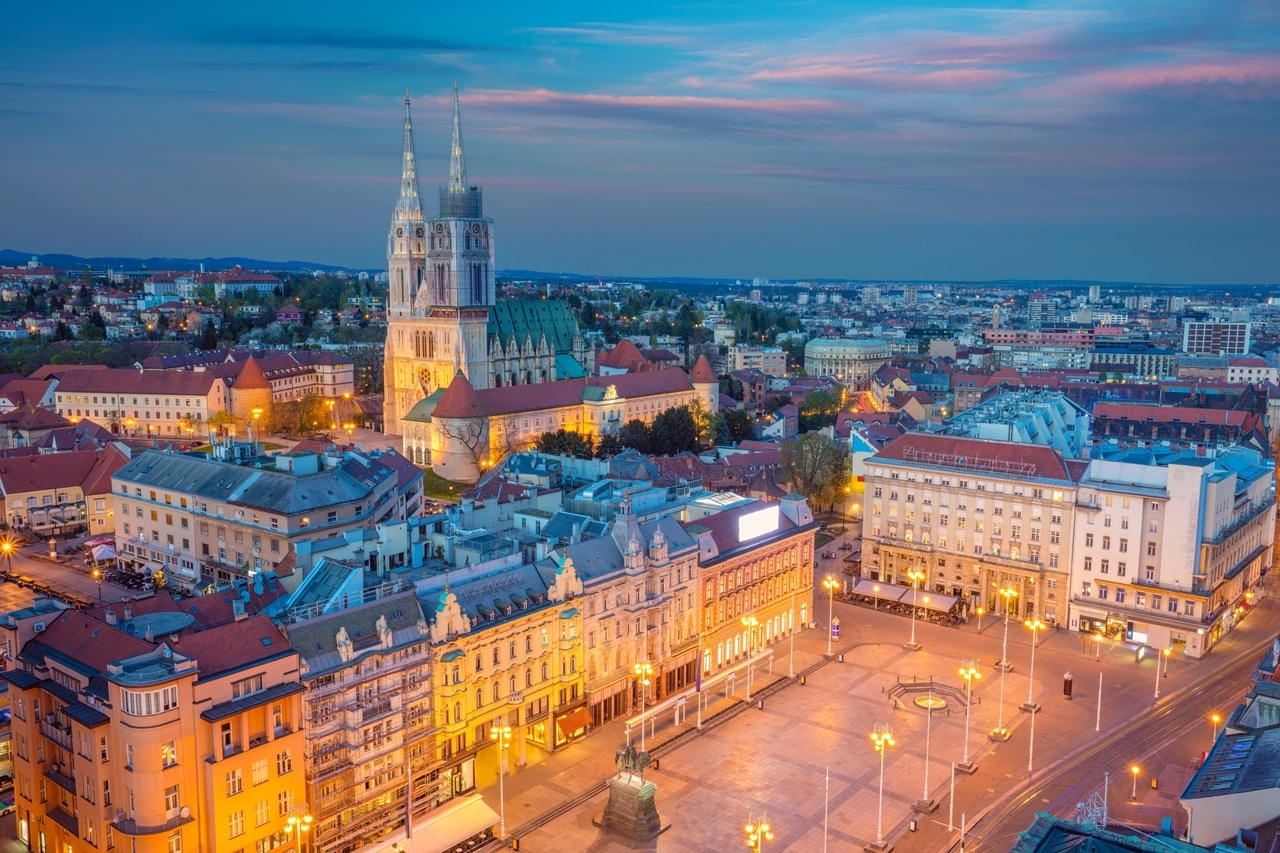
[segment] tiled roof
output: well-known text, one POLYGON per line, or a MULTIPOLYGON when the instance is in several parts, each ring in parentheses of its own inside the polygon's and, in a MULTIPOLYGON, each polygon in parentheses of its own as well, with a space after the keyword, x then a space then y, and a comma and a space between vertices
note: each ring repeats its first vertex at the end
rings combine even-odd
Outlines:
POLYGON ((11 430, 27 431, 38 430, 47 430, 71 426, 71 422, 53 411, 27 403, 24 407, 17 408, 0 416, 0 422, 7 424, 11 430))
POLYGON ((581 403, 588 389, 604 389, 613 384, 621 398, 630 399, 691 390, 688 374, 678 368, 665 368, 635 373, 567 380, 529 385, 506 386, 476 391, 464 377, 456 377, 431 417, 460 418, 504 415, 566 407, 581 403), (449 401, 460 378, 465 386, 459 388, 454 402, 449 401))
POLYGON ((219 377, 209 372, 178 371, 162 370, 111 369, 104 371, 76 367, 63 373, 57 389, 59 393, 98 393, 207 396, 219 377))
POLYGON ((239 391, 258 389, 267 389, 271 387, 264 372, 255 358, 250 356, 243 364, 234 382, 235 388, 239 391))
MULTIPOLYGON (((448 388, 435 407, 432 418, 464 419, 482 417, 488 414, 478 398, 475 390, 465 375, 460 372, 455 375, 448 388)), ((515 386, 510 390, 517 390, 520 386, 515 386)), ((528 388, 546 386, 522 386, 528 388)), ((552 385, 559 383, 548 383, 552 385)))
POLYGON ((487 335, 490 342, 497 338, 505 349, 514 337, 518 346, 523 347, 527 339, 531 339, 533 347, 537 347, 541 338, 545 333, 548 346, 557 353, 572 351, 574 338, 578 331, 578 322, 564 301, 557 300, 529 300, 499 299, 489 310, 487 335))
POLYGON ((1071 477, 1060 455, 1050 447, 1028 444, 915 433, 907 433, 885 447, 867 462, 894 461, 980 473, 1028 476, 1064 481, 1070 481, 1071 477))
POLYGON ((700 355, 694 365, 690 374, 690 380, 694 383, 714 383, 718 381, 705 355, 700 355))
POLYGON ((5 495, 10 496, 41 490, 76 487, 83 485, 99 461, 99 453, 96 449, 45 454, 0 462, 0 485, 5 495))
POLYGON ((598 356, 597 361, 597 367, 606 367, 633 370, 648 362, 630 340, 624 338, 612 349, 598 356))
POLYGON ((272 659, 284 654, 293 654, 293 649, 278 627, 267 616, 254 616, 228 623, 182 637, 176 649, 183 654, 198 660, 201 680, 260 661, 272 659))
POLYGON ((1238 410, 1232 410, 1167 406, 1158 406, 1100 402, 1094 405, 1093 416, 1094 422, 1105 419, 1120 420, 1182 423, 1193 425, 1240 425, 1250 413, 1238 410))

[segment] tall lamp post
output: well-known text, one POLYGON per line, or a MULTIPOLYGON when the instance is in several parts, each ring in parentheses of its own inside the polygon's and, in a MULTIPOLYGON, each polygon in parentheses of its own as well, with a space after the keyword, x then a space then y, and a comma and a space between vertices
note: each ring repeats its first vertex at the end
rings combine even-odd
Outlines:
POLYGON ((747 651, 748 655, 747 664, 747 674, 746 701, 751 701, 752 663, 752 655, 754 643, 755 630, 759 623, 758 619, 752 614, 747 614, 740 619, 741 623, 747 630, 747 651))
POLYGON ((972 683, 974 679, 980 679, 981 675, 977 668, 977 661, 972 659, 965 659, 962 663, 958 673, 966 682, 966 712, 964 749, 962 762, 958 766, 962 771, 972 774, 976 769, 976 764, 970 763, 969 754, 970 712, 972 704, 972 683))
POLYGON ((877 827, 877 838, 874 849, 885 850, 891 849, 884 844, 883 831, 883 801, 884 767, 885 754, 887 747, 895 745, 890 724, 886 722, 876 722, 871 736, 874 746, 880 757, 879 801, 877 827))
POLYGON ((1018 591, 1010 587, 1002 587, 998 592, 1004 599, 1004 634, 1002 646, 1002 656, 999 666, 1001 672, 999 698, 998 725, 988 734, 991 740, 1008 741, 1009 733, 1003 723, 1003 707, 1005 676, 1008 670, 1012 668, 1007 659, 1007 648, 1009 617, 1012 602, 1018 595, 1018 591))
POLYGON ((490 738, 498 747, 498 763, 500 786, 500 836, 505 837, 507 833, 505 822, 505 796, 504 785, 506 752, 510 747, 512 736, 511 726, 495 724, 490 728, 490 738))
POLYGON ((641 752, 645 751, 645 704, 647 688, 651 682, 650 680, 653 673, 653 667, 649 661, 645 660, 635 664, 633 670, 639 682, 640 687, 641 709, 640 723, 641 729, 641 752))
POLYGON ((927 574, 919 569, 913 568, 907 572, 907 577, 912 581, 913 599, 913 607, 911 623, 911 637, 910 642, 904 645, 904 648, 915 650, 919 650, 922 646, 916 640, 916 621, 918 608, 917 605, 917 600, 919 585, 925 578, 927 574))
POLYGON ((1211 749, 1216 742, 1218 731, 1218 727, 1222 719, 1220 714, 1215 712, 1209 717, 1212 725, 1211 749))
POLYGON ((1031 659, 1029 673, 1029 683, 1027 700, 1021 707, 1021 709, 1033 714, 1040 709, 1034 701, 1033 691, 1034 687, 1034 670, 1035 654, 1037 643, 1038 631, 1046 629, 1046 624, 1038 618, 1030 618, 1023 623, 1032 631, 1031 659))
POLYGON ((1137 764, 1131 766, 1130 770, 1133 780, 1131 798, 1136 802, 1137 782, 1141 769, 1137 764))
POLYGON ((771 842, 775 838, 768 820, 767 814, 762 811, 758 814, 754 812, 749 813, 749 820, 745 826, 746 842, 749 849, 755 853, 760 853, 763 849, 763 844, 766 840, 771 842))
POLYGON ((1154 698, 1158 701, 1160 694, 1161 664, 1161 656, 1158 652, 1155 656, 1155 681, 1154 698))
POLYGON ((98 569, 94 569, 92 575, 97 586, 98 600, 99 604, 103 604, 102 591, 102 585, 103 579, 101 571, 98 569))
POLYGON ((827 574, 824 578, 822 585, 828 591, 829 601, 828 636, 827 653, 828 658, 833 654, 832 645, 834 631, 833 628, 833 610, 834 594, 841 586, 840 581, 831 574, 827 574))
POLYGON ((12 556, 14 549, 14 542, 7 537, 0 541, 0 552, 4 555, 7 560, 7 569, 10 576, 13 572, 12 563, 12 556))
POLYGON ((284 831, 288 839, 297 838, 296 850, 300 853, 304 853, 307 845, 308 832, 312 825, 314 818, 308 811, 305 805, 295 808, 293 813, 289 815, 284 831))

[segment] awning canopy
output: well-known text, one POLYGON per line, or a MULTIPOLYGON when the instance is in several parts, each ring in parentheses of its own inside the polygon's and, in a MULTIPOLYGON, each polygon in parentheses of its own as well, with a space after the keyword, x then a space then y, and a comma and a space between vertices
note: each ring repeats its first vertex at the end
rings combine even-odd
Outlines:
POLYGON ((117 556, 116 551, 110 545, 102 544, 92 548, 92 555, 94 560, 99 562, 109 560, 114 560, 117 556))
POLYGON ((895 602, 900 600, 902 595, 911 591, 902 587, 886 582, 878 582, 861 578, 855 586, 853 592, 859 595, 871 596, 883 601, 895 602))
POLYGON ((558 718, 557 725, 562 734, 566 737, 570 737, 576 732, 592 724, 592 717, 589 709, 585 706, 558 718))
POLYGON ((414 853, 446 853, 453 850, 455 846, 492 827, 499 822, 499 815, 492 810, 478 794, 460 800, 456 800, 433 811, 425 821, 414 826, 414 833, 408 848, 414 853))
MULTIPOLYGON (((932 592, 920 591, 918 604, 922 608, 943 612, 948 612, 953 608, 959 599, 955 596, 932 592)), ((909 603, 911 599, 909 594, 902 599, 905 603, 909 603)))

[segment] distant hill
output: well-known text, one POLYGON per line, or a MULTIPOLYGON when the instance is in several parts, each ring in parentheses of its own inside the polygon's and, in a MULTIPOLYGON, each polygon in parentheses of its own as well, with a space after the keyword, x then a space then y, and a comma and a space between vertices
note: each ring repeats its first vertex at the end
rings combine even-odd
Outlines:
POLYGON ((252 270, 295 272, 306 272, 316 270, 332 272, 346 271, 356 272, 345 267, 300 261, 280 262, 241 257, 195 259, 166 257, 137 258, 127 257, 100 257, 86 258, 73 255, 53 253, 43 254, 5 249, 0 251, 0 266, 24 266, 34 254, 43 265, 65 270, 78 270, 87 265, 93 270, 136 270, 144 268, 155 271, 190 271, 199 269, 202 263, 207 272, 223 271, 238 266, 252 270))

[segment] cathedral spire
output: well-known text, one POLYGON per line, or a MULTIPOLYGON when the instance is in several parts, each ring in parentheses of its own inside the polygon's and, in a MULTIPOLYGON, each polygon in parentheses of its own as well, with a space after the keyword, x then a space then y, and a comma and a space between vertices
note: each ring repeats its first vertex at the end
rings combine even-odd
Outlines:
POLYGON ((456 80, 454 86, 454 102, 453 123, 448 191, 452 193, 459 192, 465 193, 468 189, 461 131, 458 89, 456 80))
POLYGON ((396 209, 396 219, 422 221, 422 213, 410 110, 410 99, 408 89, 406 89, 404 102, 405 108, 402 177, 400 194, 396 209))

